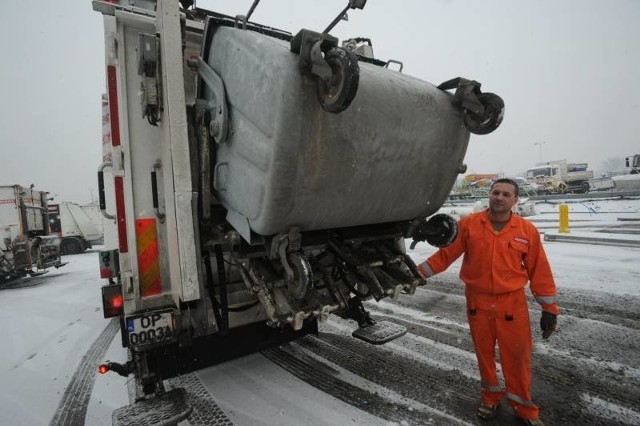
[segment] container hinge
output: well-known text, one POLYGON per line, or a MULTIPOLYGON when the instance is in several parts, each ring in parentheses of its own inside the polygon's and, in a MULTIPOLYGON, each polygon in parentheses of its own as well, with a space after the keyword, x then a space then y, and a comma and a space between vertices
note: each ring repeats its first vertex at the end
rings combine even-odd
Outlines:
POLYGON ((298 63, 301 73, 316 75, 317 94, 318 100, 322 108, 329 113, 339 113, 348 108, 355 97, 358 89, 360 71, 356 55, 349 50, 338 46, 338 39, 326 33, 319 33, 308 30, 302 29, 291 39, 290 46, 291 52, 299 54, 298 63))
POLYGON ((458 77, 442 83, 437 88, 444 91, 452 89, 456 89, 452 102, 453 105, 462 108, 464 112, 464 125, 471 133, 482 135, 490 133, 497 129, 503 120, 505 107, 504 102, 499 96, 493 93, 484 93, 480 90, 481 84, 476 81, 458 77))
POLYGON ((212 94, 212 100, 197 99, 197 103, 200 108, 204 108, 210 112, 209 133, 217 143, 222 143, 227 140, 228 130, 228 112, 225 87, 222 78, 200 57, 188 60, 188 66, 197 69, 201 79, 212 94))
POLYGON ((328 84, 331 82, 332 70, 330 66, 324 59, 323 53, 329 51, 330 49, 338 46, 338 39, 328 34, 318 33, 310 30, 302 29, 293 38, 290 43, 290 50, 295 53, 299 53, 299 68, 304 72, 308 72, 317 76, 323 80, 328 84))
POLYGON ((452 89, 456 89, 454 97, 454 103, 463 108, 477 114, 484 112, 484 107, 477 97, 480 92, 481 83, 473 80, 468 80, 461 77, 457 77, 442 83, 438 87, 438 89, 446 91, 452 89))

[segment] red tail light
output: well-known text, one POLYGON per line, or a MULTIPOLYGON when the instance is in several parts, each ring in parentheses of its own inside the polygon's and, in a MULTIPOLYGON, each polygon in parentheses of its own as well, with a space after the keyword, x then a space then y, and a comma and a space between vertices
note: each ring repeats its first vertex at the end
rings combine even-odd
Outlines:
POLYGON ((118 284, 114 284, 110 285, 102 286, 102 291, 103 313, 105 318, 108 318, 121 315, 123 314, 123 299, 121 286, 118 284))
POLYGON ((101 364, 98 368, 98 372, 101 374, 105 374, 106 373, 110 370, 108 366, 105 364, 101 364))

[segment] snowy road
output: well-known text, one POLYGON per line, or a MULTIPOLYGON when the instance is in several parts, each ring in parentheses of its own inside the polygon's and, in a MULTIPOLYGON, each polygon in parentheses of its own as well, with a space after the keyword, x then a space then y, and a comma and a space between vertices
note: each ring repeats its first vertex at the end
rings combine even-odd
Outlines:
MULTIPOLYGON (((203 419, 217 416, 218 424, 255 425, 361 425, 480 424, 473 415, 478 399, 478 377, 464 310, 464 299, 456 264, 411 296, 403 295, 397 300, 369 304, 374 317, 401 323, 409 329, 408 334, 384 346, 372 346, 349 337, 354 325, 334 317, 320 327, 322 333, 182 377, 196 400, 196 411, 190 419, 192 425, 207 424, 203 419)), ((536 328, 540 310, 533 304, 531 312, 535 335, 533 395, 547 424, 587 424, 634 425, 640 422, 640 248, 546 242, 546 248, 556 276, 562 313, 557 333, 543 343, 536 328)), ((74 424, 74 419, 85 418, 88 425, 110 425, 112 410, 127 403, 127 380, 114 374, 95 376, 93 364, 108 359, 121 362, 127 358, 108 320, 102 319, 96 252, 91 252, 66 258, 70 265, 41 277, 22 280, 0 290, 0 315, 8 341, 0 354, 0 424, 23 425, 74 424), (113 339, 105 344, 98 339, 113 339)), ((518 425, 506 404, 493 425, 518 425)), ((419 261, 434 250, 423 243, 412 254, 419 261)), ((615 226, 603 211, 593 229, 615 226)), ((624 228, 631 235, 639 228, 631 226, 624 228)), ((640 216, 638 209, 624 213, 640 216)), ((536 217, 540 224, 549 215, 536 217)))

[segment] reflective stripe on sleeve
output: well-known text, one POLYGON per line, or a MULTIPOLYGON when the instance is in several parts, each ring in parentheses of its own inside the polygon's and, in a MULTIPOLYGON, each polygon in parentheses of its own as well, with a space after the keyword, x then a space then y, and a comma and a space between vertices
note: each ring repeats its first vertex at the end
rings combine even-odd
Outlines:
POLYGON ((536 296, 535 299, 539 304, 552 304, 556 303, 556 297, 555 295, 553 296, 536 296))
POLYGON ((432 270, 426 261, 421 263, 416 267, 422 276, 426 278, 434 275, 432 270))

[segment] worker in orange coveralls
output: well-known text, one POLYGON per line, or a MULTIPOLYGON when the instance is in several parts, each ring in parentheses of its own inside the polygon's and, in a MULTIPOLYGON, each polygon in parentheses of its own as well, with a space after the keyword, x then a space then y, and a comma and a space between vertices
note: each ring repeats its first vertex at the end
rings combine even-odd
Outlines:
POLYGON ((504 395, 518 417, 527 425, 543 425, 539 418, 539 408, 533 404, 530 393, 532 340, 527 300, 524 289, 528 281, 532 293, 542 308, 541 326, 543 338, 547 339, 556 328, 556 318, 559 312, 556 302, 556 288, 550 267, 537 229, 528 221, 511 212, 518 199, 519 191, 517 183, 510 179, 498 179, 492 184, 489 200, 489 208, 481 212, 468 215, 459 221, 459 233, 454 242, 447 247, 441 249, 417 267, 425 279, 445 270, 464 253, 460 276, 465 285, 469 324, 479 366, 482 390, 482 402, 476 414, 482 419, 491 421, 496 415, 504 395), (495 347, 497 341, 507 392, 501 388, 496 371, 495 347))

